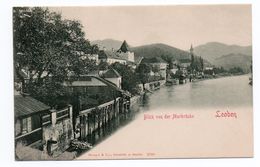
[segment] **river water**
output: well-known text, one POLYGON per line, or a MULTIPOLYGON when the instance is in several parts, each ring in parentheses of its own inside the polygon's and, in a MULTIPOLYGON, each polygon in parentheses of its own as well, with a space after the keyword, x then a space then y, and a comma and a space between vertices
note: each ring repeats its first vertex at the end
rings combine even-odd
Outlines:
POLYGON ((191 108, 220 107, 229 107, 252 106, 252 86, 249 85, 248 75, 241 76, 237 76, 206 80, 175 86, 171 86, 163 88, 158 91, 156 91, 150 96, 146 99, 143 110, 155 109, 160 108, 191 108))
POLYGON ((248 74, 241 76, 235 76, 199 81, 182 85, 165 86, 144 97, 143 101, 132 111, 133 115, 130 116, 131 121, 117 130, 89 151, 77 158, 79 159, 118 159, 139 158, 143 159, 150 158, 161 158, 218 157, 251 157, 253 153, 252 108, 252 86, 249 85, 248 74))

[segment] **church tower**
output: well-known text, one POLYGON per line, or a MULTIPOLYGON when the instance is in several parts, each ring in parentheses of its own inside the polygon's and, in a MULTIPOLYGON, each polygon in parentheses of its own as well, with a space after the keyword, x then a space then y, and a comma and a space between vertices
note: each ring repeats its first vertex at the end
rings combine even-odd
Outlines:
POLYGON ((133 62, 134 62, 134 52, 131 52, 128 45, 126 41, 124 40, 121 46, 118 51, 117 51, 120 56, 121 57, 126 60, 133 62))
POLYGON ((194 51, 192 44, 191 43, 190 54, 190 60, 191 60, 190 65, 192 72, 194 69, 194 55, 193 51, 194 51))
POLYGON ((194 50, 192 45, 191 43, 190 51, 190 55, 193 55, 193 50, 194 50))

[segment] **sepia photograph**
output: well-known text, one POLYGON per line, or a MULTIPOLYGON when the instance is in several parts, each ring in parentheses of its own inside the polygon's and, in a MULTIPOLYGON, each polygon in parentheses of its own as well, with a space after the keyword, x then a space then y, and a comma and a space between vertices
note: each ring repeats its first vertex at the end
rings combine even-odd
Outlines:
POLYGON ((14 130, 14 156, 15 161, 98 160, 201 158, 254 158, 253 111, 253 64, 252 41, 252 6, 248 4, 196 4, 190 5, 98 6, 13 6, 12 11, 13 54, 14 130))

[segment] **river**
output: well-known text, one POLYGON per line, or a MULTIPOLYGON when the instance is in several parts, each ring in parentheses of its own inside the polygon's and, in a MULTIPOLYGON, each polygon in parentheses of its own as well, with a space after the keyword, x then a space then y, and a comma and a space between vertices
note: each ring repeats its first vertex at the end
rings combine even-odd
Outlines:
POLYGON ((78 157, 77 159, 121 159, 136 158, 140 159, 151 158, 187 158, 210 157, 251 157, 253 153, 253 131, 252 124, 253 120, 252 113, 252 86, 249 85, 248 75, 243 75, 206 80, 180 85, 168 86, 164 86, 150 94, 145 96, 143 101, 136 109, 132 109, 134 114, 130 122, 117 130, 112 134, 89 151, 78 157))

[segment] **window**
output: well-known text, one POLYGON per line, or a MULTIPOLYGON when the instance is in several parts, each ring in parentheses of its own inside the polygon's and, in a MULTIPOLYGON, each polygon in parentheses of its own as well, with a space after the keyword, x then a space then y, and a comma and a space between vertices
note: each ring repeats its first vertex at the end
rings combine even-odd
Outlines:
POLYGON ((16 120, 15 125, 15 135, 17 136, 21 134, 21 120, 17 119, 19 120, 16 120))
POLYGON ((22 134, 24 134, 32 131, 32 127, 31 124, 32 126, 31 117, 27 117, 27 118, 22 119, 22 134))

